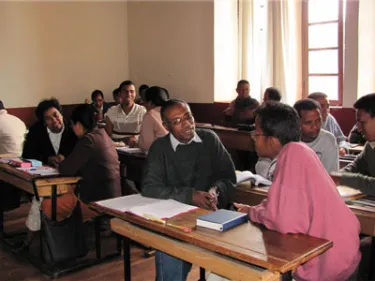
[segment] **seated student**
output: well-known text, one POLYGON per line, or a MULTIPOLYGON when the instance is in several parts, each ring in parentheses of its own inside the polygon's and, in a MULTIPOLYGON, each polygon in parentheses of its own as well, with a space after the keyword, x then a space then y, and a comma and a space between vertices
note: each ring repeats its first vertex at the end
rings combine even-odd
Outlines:
POLYGON ((348 139, 349 143, 354 144, 364 145, 366 142, 366 140, 362 132, 359 132, 357 123, 356 123, 351 130, 349 134, 348 139))
POLYGON ((53 99, 46 99, 39 103, 36 110, 36 114, 38 121, 31 126, 25 140, 22 155, 23 158, 34 159, 39 160, 46 164, 56 165, 62 161, 73 149, 76 143, 77 139, 73 131, 68 122, 66 122, 62 115, 62 109, 57 99, 51 98, 53 99))
MULTIPOLYGON (((22 151, 23 144, 26 133, 26 127, 24 123, 20 119, 15 116, 8 113, 4 106, 3 102, 0 100, 0 154, 10 154, 21 155, 22 151)), ((15 188, 11 185, 4 182, 0 181, 0 216, 2 216, 2 212, 17 208, 20 203, 19 190, 15 188)), ((0 235, 2 235, 2 229, 0 224, 0 235)))
MULTIPOLYGON (((294 274, 294 280, 326 281, 336 281, 355 280, 355 272, 360 260, 359 243, 359 234, 360 228, 359 223, 355 216, 346 206, 344 202, 340 197, 332 181, 314 152, 303 143, 299 142, 300 136, 300 127, 298 115, 292 107, 281 103, 264 104, 258 109, 257 114, 255 134, 256 138, 255 147, 259 156, 273 159, 278 158, 273 183, 265 200, 259 205, 251 207, 243 204, 233 204, 242 212, 248 213, 251 221, 263 224, 269 229, 284 233, 301 233, 333 241, 333 247, 323 254, 300 266, 294 274)), ((207 281, 222 281, 228 280, 211 273, 207 281)))
POLYGON ((280 102, 282 97, 280 92, 277 88, 273 87, 270 87, 265 90, 263 98, 263 102, 273 101, 280 102))
POLYGON ((267 197, 261 204, 252 207, 240 204, 235 204, 239 211, 248 213, 251 221, 263 224, 269 229, 284 233, 300 233, 333 241, 333 247, 310 261, 298 267, 293 276, 294 280, 327 281, 336 281, 355 280, 355 271, 360 261, 359 240, 360 226, 356 217, 346 205, 337 191, 336 187, 317 156, 306 144, 298 141, 300 133, 298 127, 299 119, 297 114, 289 105, 279 104, 266 105, 257 112, 256 131, 257 136, 255 146, 259 155, 272 158, 277 156, 278 160, 274 176, 274 180, 267 197), (286 112, 280 114, 281 109, 286 112))
POLYGON ((321 107, 321 112, 323 120, 323 124, 322 128, 327 131, 331 132, 335 137, 339 146, 339 152, 340 156, 344 156, 346 153, 346 149, 350 148, 349 147, 347 142, 346 141, 346 137, 343 133, 339 125, 334 117, 329 113, 330 111, 330 106, 329 102, 328 97, 326 94, 319 92, 314 92, 316 93, 312 93, 307 97, 315 100, 319 103, 321 107))
POLYGON ((146 111, 144 107, 135 103, 136 92, 134 82, 127 80, 123 82, 119 85, 120 93, 120 97, 122 101, 119 105, 111 107, 105 115, 106 119, 106 125, 105 129, 110 137, 114 140, 123 140, 127 144, 132 140, 133 142, 136 138, 135 136, 139 134, 141 125, 146 111))
POLYGON ((144 84, 143 84, 139 87, 138 92, 139 96, 136 97, 136 103, 139 104, 143 105, 145 101, 145 93, 149 87, 148 85, 144 84))
POLYGON ((154 140, 167 134, 168 132, 162 123, 161 115, 160 114, 161 106, 163 106, 169 98, 168 92, 163 88, 156 86, 154 86, 146 90, 144 97, 144 105, 147 110, 143 120, 140 132, 138 145, 142 150, 147 151, 150 147, 154 140))
MULTIPOLYGON (((120 177, 118 155, 113 145, 112 141, 104 129, 97 128, 92 108, 87 105, 79 105, 73 112, 71 118, 74 132, 79 139, 71 154, 62 160, 58 167, 60 174, 68 176, 79 176, 83 178, 75 192, 79 197, 81 204, 82 214, 85 220, 96 214, 86 204, 95 201, 107 199, 121 196, 120 177)), ((77 196, 73 193, 69 193, 58 197, 57 219, 61 220, 67 217, 73 210, 78 200, 77 196)), ((51 211, 51 199, 44 199, 42 205, 43 212, 49 216, 51 211)))
MULTIPOLYGON (((206 129, 195 130, 195 122, 189 107, 187 103, 181 100, 170 99, 161 107, 161 114, 164 126, 168 129, 169 134, 154 141, 150 148, 144 170, 144 176, 142 184, 142 196, 167 199, 169 198, 206 209, 211 210, 218 208, 225 208, 232 202, 234 194, 234 187, 236 180, 233 161, 215 133, 206 129)), ((157 252, 155 257, 156 269, 156 281, 182 281, 186 279, 192 265, 161 252, 157 252)))
POLYGON ((111 106, 115 106, 121 104, 122 100, 120 95, 120 91, 119 88, 115 88, 117 89, 114 89, 112 93, 114 102, 111 103, 111 106))
MULTIPOLYGON (((72 129, 62 116, 62 109, 59 103, 55 98, 43 100, 37 107, 36 114, 38 121, 30 127, 29 131, 26 138, 22 154, 22 158, 34 159, 39 160, 46 164, 58 166, 61 161, 71 153, 76 143, 77 139, 72 129)), ((29 231, 28 232, 25 240, 16 251, 20 251, 28 247, 34 237, 36 232, 40 230, 40 216, 39 209, 41 204, 33 198, 26 224, 29 231)))
MULTIPOLYGON (((91 202, 121 196, 119 165, 118 156, 110 138, 106 133, 104 129, 97 129, 93 108, 89 105, 85 104, 77 107, 72 114, 72 122, 74 132, 79 139, 72 152, 65 158, 63 155, 61 161, 57 166, 61 175, 72 176, 80 176, 83 178, 80 183, 79 187, 71 192, 60 196, 57 199, 56 217, 58 221, 62 221, 70 215, 79 200, 84 221, 98 214, 89 208, 87 204, 91 202)), ((51 199, 39 197, 39 202, 34 199, 30 210, 26 224, 29 230, 27 237, 22 246, 16 252, 28 247, 32 241, 36 232, 40 230, 40 206, 47 216, 51 217, 51 199)))
POLYGON ((309 147, 313 149, 317 155, 328 172, 338 171, 339 167, 339 163, 338 148, 336 140, 334 136, 329 132, 325 130, 321 129, 322 123, 322 118, 319 103, 312 99, 303 99, 294 103, 294 107, 297 111, 300 117, 301 131, 301 140, 306 143, 309 147))
POLYGON ((238 95, 236 99, 231 102, 228 108, 224 110, 225 118, 226 118, 225 123, 229 126, 235 127, 239 124, 253 124, 255 119, 255 115, 254 110, 259 106, 259 102, 255 99, 251 98, 250 93, 250 83, 246 80, 240 80, 237 84, 236 91, 238 95))
POLYGON ((17 117, 8 113, 4 106, 2 101, 0 101, 0 154, 12 154, 21 155, 24 139, 27 131, 24 122, 17 117))
POLYGON ((359 154, 355 160, 343 169, 344 173, 340 176, 334 178, 337 183, 359 189, 361 192, 375 196, 375 122, 375 93, 373 94, 369 94, 362 97, 355 102, 354 107, 357 111, 357 121, 358 131, 364 135, 367 142, 363 151, 359 154))
POLYGON ((96 119, 98 120, 102 120, 104 117, 104 116, 108 110, 112 105, 110 103, 106 103, 104 100, 104 96, 102 91, 98 90, 94 90, 91 95, 91 99, 92 103, 91 104, 95 110, 95 111, 97 115, 96 119))

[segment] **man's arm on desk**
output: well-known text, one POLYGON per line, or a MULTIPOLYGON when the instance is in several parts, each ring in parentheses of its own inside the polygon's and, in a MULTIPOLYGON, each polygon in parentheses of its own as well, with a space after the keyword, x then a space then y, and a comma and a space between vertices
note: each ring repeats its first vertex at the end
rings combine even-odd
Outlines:
POLYGON ((352 173, 357 173, 366 174, 368 170, 368 163, 367 159, 369 151, 367 150, 372 149, 371 146, 367 145, 366 145, 363 151, 357 156, 353 162, 349 164, 340 171, 352 173))
POLYGON ((332 173, 331 176, 334 181, 337 185, 342 185, 354 188, 360 190, 362 193, 371 195, 375 196, 375 178, 358 173, 349 173, 344 172, 340 173, 332 173))

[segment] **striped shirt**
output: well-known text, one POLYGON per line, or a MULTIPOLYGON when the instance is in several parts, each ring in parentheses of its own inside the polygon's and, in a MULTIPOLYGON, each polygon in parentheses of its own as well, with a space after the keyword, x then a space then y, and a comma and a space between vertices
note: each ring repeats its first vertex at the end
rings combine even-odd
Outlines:
POLYGON ((119 139, 139 134, 141 126, 146 110, 144 107, 137 104, 134 104, 132 108, 127 115, 123 110, 121 104, 120 105, 114 106, 109 109, 105 115, 111 121, 113 125, 113 129, 111 137, 114 139, 119 139))

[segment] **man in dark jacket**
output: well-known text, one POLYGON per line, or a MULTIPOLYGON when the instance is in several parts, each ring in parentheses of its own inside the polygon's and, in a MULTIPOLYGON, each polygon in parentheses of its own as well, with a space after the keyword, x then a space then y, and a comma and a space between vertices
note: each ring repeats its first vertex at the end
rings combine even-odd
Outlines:
MULTIPOLYGON (((232 203, 236 178, 233 163, 228 153, 214 132, 202 129, 195 131, 195 122, 189 107, 185 101, 172 99, 168 101, 161 109, 161 113, 163 124, 170 133, 156 140, 152 145, 148 154, 142 186, 142 195, 155 198, 172 199, 188 204, 194 205, 204 209, 213 210, 220 208, 225 208, 232 203)), ((156 263, 157 281, 181 281, 185 280, 191 268, 191 264, 175 258, 158 251, 155 259, 156 263)))

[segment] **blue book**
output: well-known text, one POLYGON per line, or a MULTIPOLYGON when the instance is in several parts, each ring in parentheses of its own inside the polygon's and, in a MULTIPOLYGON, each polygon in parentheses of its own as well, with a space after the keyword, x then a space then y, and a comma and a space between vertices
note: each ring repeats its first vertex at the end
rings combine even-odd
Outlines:
POLYGON ((248 214, 244 213, 238 212, 222 209, 219 210, 197 218, 196 225, 199 226, 215 230, 221 231, 225 231, 248 221, 248 214))

